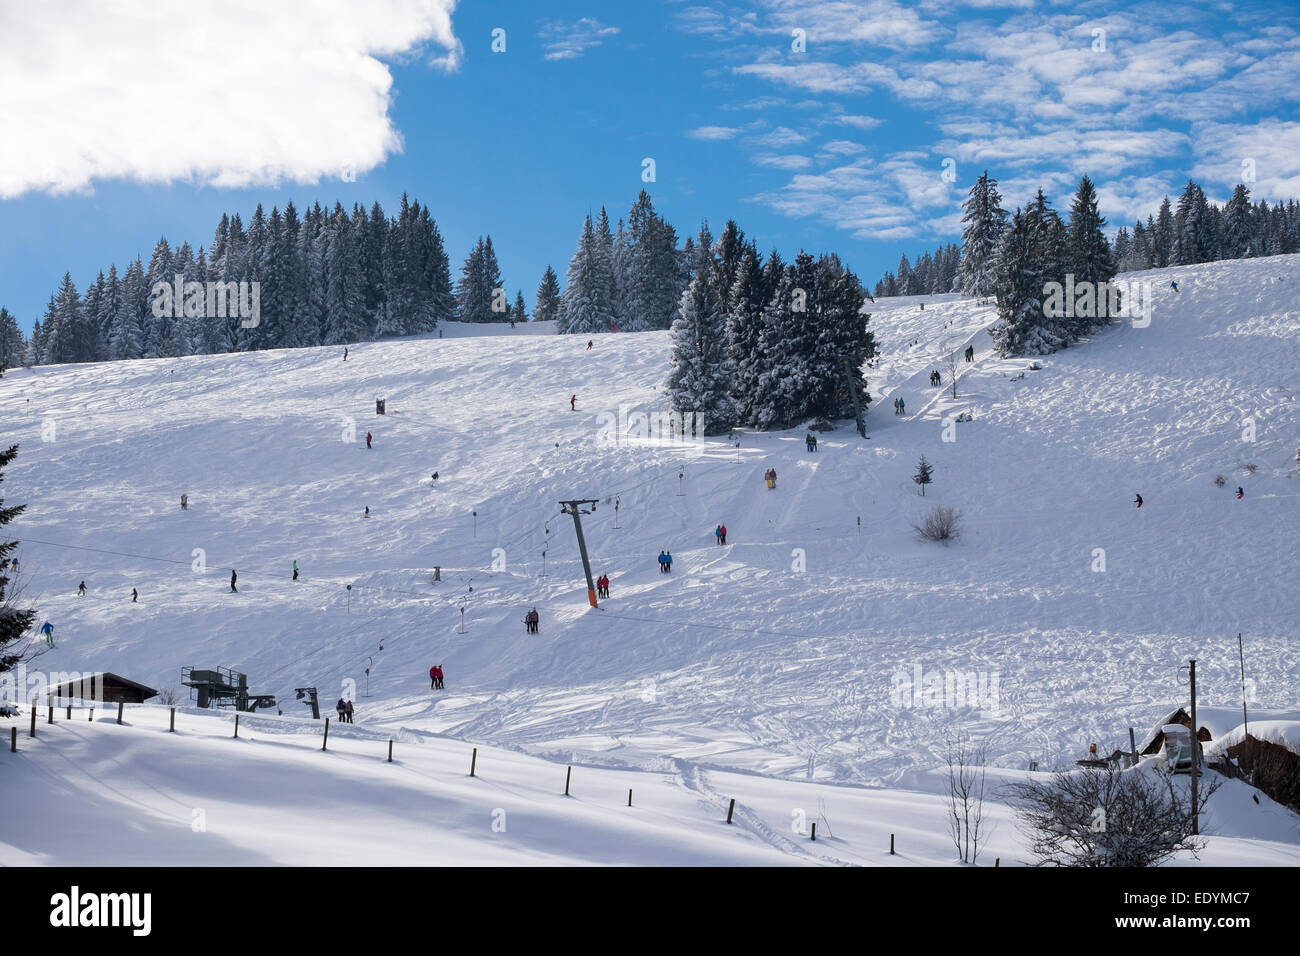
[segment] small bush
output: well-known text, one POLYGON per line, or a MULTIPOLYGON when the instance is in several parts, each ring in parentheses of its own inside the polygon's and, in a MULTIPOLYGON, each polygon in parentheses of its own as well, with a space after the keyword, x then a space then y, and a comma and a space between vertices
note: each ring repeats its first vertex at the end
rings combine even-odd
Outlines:
POLYGON ((181 702, 180 697, 176 690, 171 688, 167 688, 160 691, 158 695, 158 702, 165 706, 178 706, 181 702))
POLYGON ((1258 467, 1256 463, 1249 463, 1245 465, 1245 469, 1248 473, 1252 475, 1256 473, 1258 467))
POLYGON ((1221 487, 1226 483, 1224 478, 1221 474, 1216 476, 1214 480, 1214 484, 1219 487, 1221 487))
POLYGON ((925 515, 920 523, 913 523, 912 527, 919 540, 932 541, 947 543, 960 537, 962 530, 962 512, 946 506, 937 506, 925 515))

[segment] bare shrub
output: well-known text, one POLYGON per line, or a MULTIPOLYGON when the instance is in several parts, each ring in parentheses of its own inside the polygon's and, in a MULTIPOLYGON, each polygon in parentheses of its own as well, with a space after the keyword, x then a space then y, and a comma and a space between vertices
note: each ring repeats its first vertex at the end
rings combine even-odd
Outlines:
MULTIPOLYGON (((1017 803, 1016 812, 1037 865, 1077 867, 1152 867, 1185 850, 1195 856, 1205 842, 1192 832, 1190 788, 1181 786, 1173 774, 1150 768, 1139 767, 1125 770, 1110 762, 1105 767, 1055 773, 1048 781, 1013 785, 1010 790, 1017 803)), ((1224 778, 1205 771, 1201 776, 1197 801, 1201 812, 1224 778)))
POLYGON ((180 696, 176 690, 172 688, 167 688, 160 691, 157 697, 159 703, 165 706, 178 706, 181 702, 180 696))
POLYGON ((962 530, 962 512, 947 506, 936 506, 921 519, 920 523, 913 523, 912 527, 919 540, 947 543, 960 537, 962 530))
POLYGON ((980 841, 983 834, 983 807, 988 757, 987 743, 976 744, 950 735, 946 741, 945 755, 948 773, 949 803, 949 831, 961 861, 965 863, 976 863, 980 849, 980 841))
POLYGON ((1222 487, 1225 483, 1225 478, 1220 474, 1215 477, 1214 482, 1215 486, 1222 487))
POLYGON ((1256 463, 1249 463, 1244 466, 1247 472, 1252 475, 1256 473, 1258 467, 1256 463))

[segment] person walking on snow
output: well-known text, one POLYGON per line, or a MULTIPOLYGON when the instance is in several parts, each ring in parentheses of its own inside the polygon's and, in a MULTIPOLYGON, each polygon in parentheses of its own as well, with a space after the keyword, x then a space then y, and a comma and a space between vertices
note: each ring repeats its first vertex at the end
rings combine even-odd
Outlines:
POLYGON ((232 570, 230 582, 230 589, 231 593, 237 593, 236 580, 237 582, 237 573, 233 568, 232 570))
POLYGON ((368 430, 366 437, 366 446, 369 450, 372 448, 372 435, 368 430))
POLYGON ((138 593, 137 589, 133 587, 132 590, 132 603, 137 603, 138 599, 138 593))
POLYGON ((817 438, 809 431, 805 439, 808 452, 815 452, 817 449, 817 438))
POLYGON ((903 398, 899 396, 898 403, 898 413, 901 415, 905 414, 905 403, 903 398))
POLYGON ((370 516, 368 505, 365 508, 363 516, 364 518, 368 519, 370 516))
POLYGON ((45 641, 49 647, 54 647, 53 632, 53 625, 47 620, 42 626, 41 631, 45 636, 45 641))
POLYGON ((722 528, 719 524, 715 529, 715 537, 719 546, 722 542, 722 528))
POLYGON ((1141 495, 1135 493, 1135 503, 1137 508, 1140 509, 1143 504, 1143 499, 1141 495))
POLYGON ((665 553, 662 549, 657 559, 660 566, 661 573, 665 573, 667 569, 667 561, 665 553))
POLYGON ((348 356, 348 349, 346 346, 345 349, 343 357, 343 361, 346 361, 348 356))
POLYGON ((350 699, 346 704, 346 722, 350 724, 354 722, 354 703, 350 699))
POLYGON ((437 689, 445 689, 444 676, 443 670, 440 664, 434 666, 434 669, 437 689))
POLYGON ((299 569, 296 560, 292 561, 292 580, 297 581, 299 578, 299 569))
POLYGON ((571 410, 576 410, 576 394, 571 396, 570 402, 571 404, 571 410))
POLYGON ((673 560, 670 550, 665 553, 666 561, 666 571, 671 574, 671 568, 673 560))
POLYGON ((338 716, 339 723, 345 722, 346 710, 346 703, 342 697, 340 697, 336 705, 336 709, 338 716))
POLYGON ((86 592, 86 585, 83 579, 80 583, 78 590, 78 596, 85 596, 86 592))

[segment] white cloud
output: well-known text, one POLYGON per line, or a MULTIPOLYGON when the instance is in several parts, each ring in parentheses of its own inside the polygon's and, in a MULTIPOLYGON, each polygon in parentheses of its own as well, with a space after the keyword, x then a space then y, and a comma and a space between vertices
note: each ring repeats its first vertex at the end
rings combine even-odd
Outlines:
POLYGON ((598 46, 608 37, 620 33, 619 28, 601 25, 595 18, 584 17, 572 22, 551 21, 543 25, 538 37, 543 40, 546 51, 545 60, 561 60, 582 57, 588 50, 598 46))
POLYGON ((761 166, 785 170, 796 170, 805 168, 811 165, 812 160, 806 156, 791 154, 776 154, 764 153, 755 156, 754 162, 761 166))
POLYGON ((304 0, 291 6, 235 0, 66 0, 62 3, 30 3, 0 11, 0 199, 35 190, 62 192, 88 190, 96 180, 127 179, 145 182, 191 181, 223 188, 291 181, 306 182, 372 168, 401 146, 401 137, 389 118, 392 77, 382 58, 429 56, 428 62, 448 71, 457 67, 462 50, 450 23, 456 0, 372 0, 363 6, 347 0, 304 0))
POLYGON ((860 154, 866 151, 866 147, 859 143, 847 140, 833 140, 827 142, 820 147, 819 158, 830 157, 840 157, 860 154))
POLYGON ((832 117, 830 121, 838 124, 852 127, 864 131, 868 131, 882 124, 883 120, 870 116, 846 114, 832 117))
POLYGON ((1300 122, 1280 120, 1274 117, 1265 119, 1251 126, 1210 123, 1199 126, 1195 135, 1194 150, 1196 157, 1193 173, 1208 194, 1217 191, 1230 193, 1233 185, 1244 180, 1248 171, 1256 180, 1246 183, 1255 199, 1290 199, 1300 195, 1300 122))
POLYGON ((708 141, 716 141, 732 139, 741 132, 741 128, 713 125, 706 125, 687 131, 686 136, 693 139, 708 141))
POLYGON ((807 141, 808 137, 804 134, 784 126, 778 126, 769 132, 751 137, 748 142, 753 145, 775 149, 779 149, 801 144, 807 141))

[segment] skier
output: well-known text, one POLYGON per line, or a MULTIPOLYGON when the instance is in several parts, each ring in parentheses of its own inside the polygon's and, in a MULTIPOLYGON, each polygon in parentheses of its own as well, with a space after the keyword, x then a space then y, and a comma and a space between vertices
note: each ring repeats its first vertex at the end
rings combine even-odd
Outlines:
POLYGON ((722 526, 718 525, 715 529, 714 534, 718 544, 722 544, 722 526))
POLYGON ((920 310, 923 311, 924 309, 924 302, 920 303, 920 310))
POLYGON ((1170 285, 1171 289, 1176 292, 1180 291, 1179 290, 1176 281, 1171 280, 1170 285))
POLYGON ((237 593, 236 580, 237 582, 237 573, 233 568, 230 581, 230 589, 231 593, 237 593))
POLYGON ((435 668, 436 681, 438 689, 445 689, 444 676, 443 669, 439 663, 435 668))
POLYGON ((905 404, 904 400, 901 396, 898 400, 898 412, 900 415, 905 414, 905 404))
POLYGON ((667 570, 667 560, 665 552, 662 549, 657 559, 660 566, 661 573, 665 573, 667 570))
POLYGON ((594 340, 589 340, 587 344, 586 350, 593 350, 594 340))
POLYGON ((349 348, 345 347, 343 358, 343 361, 346 361, 348 357, 348 349, 349 348))
POLYGON ((338 714, 338 719, 340 723, 346 722, 346 714, 347 706, 345 701, 341 696, 336 705, 336 710, 338 714))
POLYGON ((48 646, 54 647, 53 632, 53 625, 47 620, 41 628, 41 632, 45 635, 45 639, 48 646))
POLYGON ((429 673, 431 684, 431 689, 437 689, 437 666, 435 665, 430 667, 429 673))
POLYGON ((576 394, 571 396, 571 410, 576 410, 576 394))
POLYGON ((368 449, 372 448, 372 435, 368 430, 366 437, 366 446, 368 449))
POLYGON ((725 545, 726 543, 727 530, 725 524, 720 525, 720 544, 725 545))
POLYGON ((1237 490, 1236 499, 1241 501, 1244 497, 1244 490, 1240 485, 1237 490))
POLYGON ((354 705, 353 701, 349 700, 346 705, 346 722, 350 724, 354 722, 354 705))
POLYGON ((365 508, 364 512, 363 517, 368 519, 370 516, 368 505, 365 508))
POLYGON ((292 580, 297 581, 299 578, 299 569, 296 560, 292 561, 292 580))
POLYGON ((973 346, 968 346, 965 352, 965 362, 973 362, 973 358, 974 352, 973 346))
POLYGON ((439 477, 439 473, 435 471, 435 472, 431 474, 431 481, 435 484, 439 477))
POLYGON ((182 494, 180 500, 181 510, 188 510, 188 494, 182 494))
POLYGON ((673 559, 670 551, 665 552, 666 562, 665 568, 668 573, 671 573, 671 567, 673 559))
POLYGON ((1140 509, 1143 504, 1143 499, 1141 495, 1135 492, 1135 503, 1137 508, 1140 509))
POLYGON ((138 593, 137 589, 133 587, 132 590, 132 603, 137 603, 138 599, 138 593))
POLYGON ((83 597, 86 593, 86 585, 83 579, 80 583, 78 590, 78 595, 83 597))

